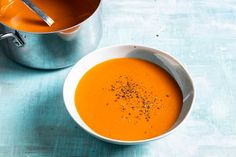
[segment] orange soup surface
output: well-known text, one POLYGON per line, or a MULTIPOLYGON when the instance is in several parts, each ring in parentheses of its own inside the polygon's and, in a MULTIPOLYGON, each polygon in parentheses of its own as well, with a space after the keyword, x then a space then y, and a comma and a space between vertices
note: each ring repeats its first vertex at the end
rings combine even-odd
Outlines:
POLYGON ((80 23, 89 17, 95 11, 99 4, 100 0, 30 0, 56 22, 50 27, 43 21, 22 2, 22 0, 0 0, 0 21, 6 25, 17 30, 25 31, 30 32, 49 32, 63 30, 74 26, 80 23))
POLYGON ((104 62, 97 65, 88 71, 79 82, 75 94, 75 102, 78 114, 88 126, 98 134, 114 139, 127 141, 148 139, 162 134, 168 131, 176 121, 180 113, 183 99, 181 91, 175 80, 164 70, 160 67, 150 62, 138 59, 126 58, 119 59, 115 59, 104 62))

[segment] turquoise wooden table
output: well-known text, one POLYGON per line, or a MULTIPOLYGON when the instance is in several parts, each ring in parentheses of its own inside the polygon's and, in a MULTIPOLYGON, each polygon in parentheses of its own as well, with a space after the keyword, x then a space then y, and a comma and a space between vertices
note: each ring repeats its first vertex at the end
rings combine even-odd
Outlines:
POLYGON ((92 137, 78 127, 67 112, 63 102, 62 93, 63 82, 70 68, 54 71, 41 71, 25 68, 11 61, 0 52, 0 157, 157 157, 161 156, 170 157, 180 156, 185 157, 236 157, 236 151, 236 62, 236 0, 131 0, 103 0, 103 24, 104 28, 103 37, 99 46, 102 47, 114 44, 140 44, 153 47, 170 53, 175 56, 186 65, 193 77, 195 84, 197 97, 191 114, 186 123, 171 135, 161 140, 138 146, 118 146, 102 142, 92 137))

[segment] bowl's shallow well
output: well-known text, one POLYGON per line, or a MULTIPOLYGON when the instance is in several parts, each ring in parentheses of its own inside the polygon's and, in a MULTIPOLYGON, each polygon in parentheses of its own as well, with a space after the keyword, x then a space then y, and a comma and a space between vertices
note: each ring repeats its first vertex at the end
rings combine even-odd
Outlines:
POLYGON ((63 94, 66 107, 68 111, 74 120, 86 131, 92 135, 104 141, 116 144, 130 145, 137 144, 159 139, 169 134, 178 128, 188 116, 190 112, 194 100, 195 94, 193 83, 190 75, 181 63, 177 61, 174 57, 168 54, 155 49, 150 48, 142 46, 132 45, 119 45, 100 49, 92 52, 81 59, 77 63, 72 69, 68 75, 65 81, 64 85, 63 94), (88 127, 77 112, 74 100, 74 95, 78 84, 80 80, 86 72, 96 65, 100 63, 111 59, 120 58, 137 58, 146 60, 156 64, 160 66, 164 69, 176 80, 178 84, 181 89, 183 96, 183 104, 181 112, 176 122, 169 131, 159 136, 152 138, 144 140, 131 141, 127 141, 117 140, 105 137, 98 134, 88 127))

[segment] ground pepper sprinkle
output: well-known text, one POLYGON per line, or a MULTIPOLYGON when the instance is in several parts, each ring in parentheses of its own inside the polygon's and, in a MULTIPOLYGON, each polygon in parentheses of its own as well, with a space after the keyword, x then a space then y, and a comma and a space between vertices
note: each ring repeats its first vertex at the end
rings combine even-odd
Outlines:
MULTIPOLYGON (((108 90, 112 92, 114 96, 114 102, 119 104, 120 105, 120 109, 123 113, 123 114, 120 119, 125 119, 129 121, 130 122, 134 121, 134 124, 137 124, 138 120, 145 119, 148 123, 152 117, 150 116, 153 109, 161 110, 161 105, 162 100, 155 96, 150 89, 146 89, 146 88, 142 86, 142 83, 134 81, 132 78, 127 76, 121 75, 111 84, 109 89, 108 90)), ((167 99, 169 96, 167 93, 166 95, 167 99)), ((109 104, 111 103, 106 103, 109 104)))

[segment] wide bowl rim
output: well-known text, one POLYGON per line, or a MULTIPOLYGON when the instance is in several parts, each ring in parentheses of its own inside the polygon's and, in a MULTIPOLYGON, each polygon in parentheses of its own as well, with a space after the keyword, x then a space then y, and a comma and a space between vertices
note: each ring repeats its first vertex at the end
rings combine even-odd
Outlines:
MULTIPOLYGON (((115 144, 126 145, 132 145, 145 143, 160 139, 172 133, 182 126, 186 120, 189 116, 192 110, 194 102, 195 102, 195 88, 193 80, 191 75, 183 63, 182 63, 175 57, 170 54, 171 53, 161 51, 155 48, 145 46, 138 44, 116 44, 118 45, 114 45, 105 47, 98 49, 95 50, 86 55, 75 64, 70 70, 65 79, 63 87, 63 97, 65 106, 70 115, 77 124, 85 131, 91 135, 103 141, 115 144), (123 47, 135 47, 140 48, 151 51, 154 51, 161 54, 166 55, 179 64, 180 67, 186 72, 186 76, 187 76, 191 84, 192 88, 192 92, 193 98, 188 111, 185 115, 182 121, 173 128, 163 134, 152 138, 141 140, 133 140, 131 141, 119 140, 106 137, 95 132, 96 131, 92 132, 91 131, 87 129, 74 118, 69 109, 70 104, 68 104, 66 99, 65 94, 67 90, 66 85, 69 81, 69 77, 74 70, 76 69, 77 65, 81 63, 82 61, 87 59, 100 51, 102 51, 120 48, 123 47)), ((80 116, 78 117, 86 124, 80 117, 80 116)))

